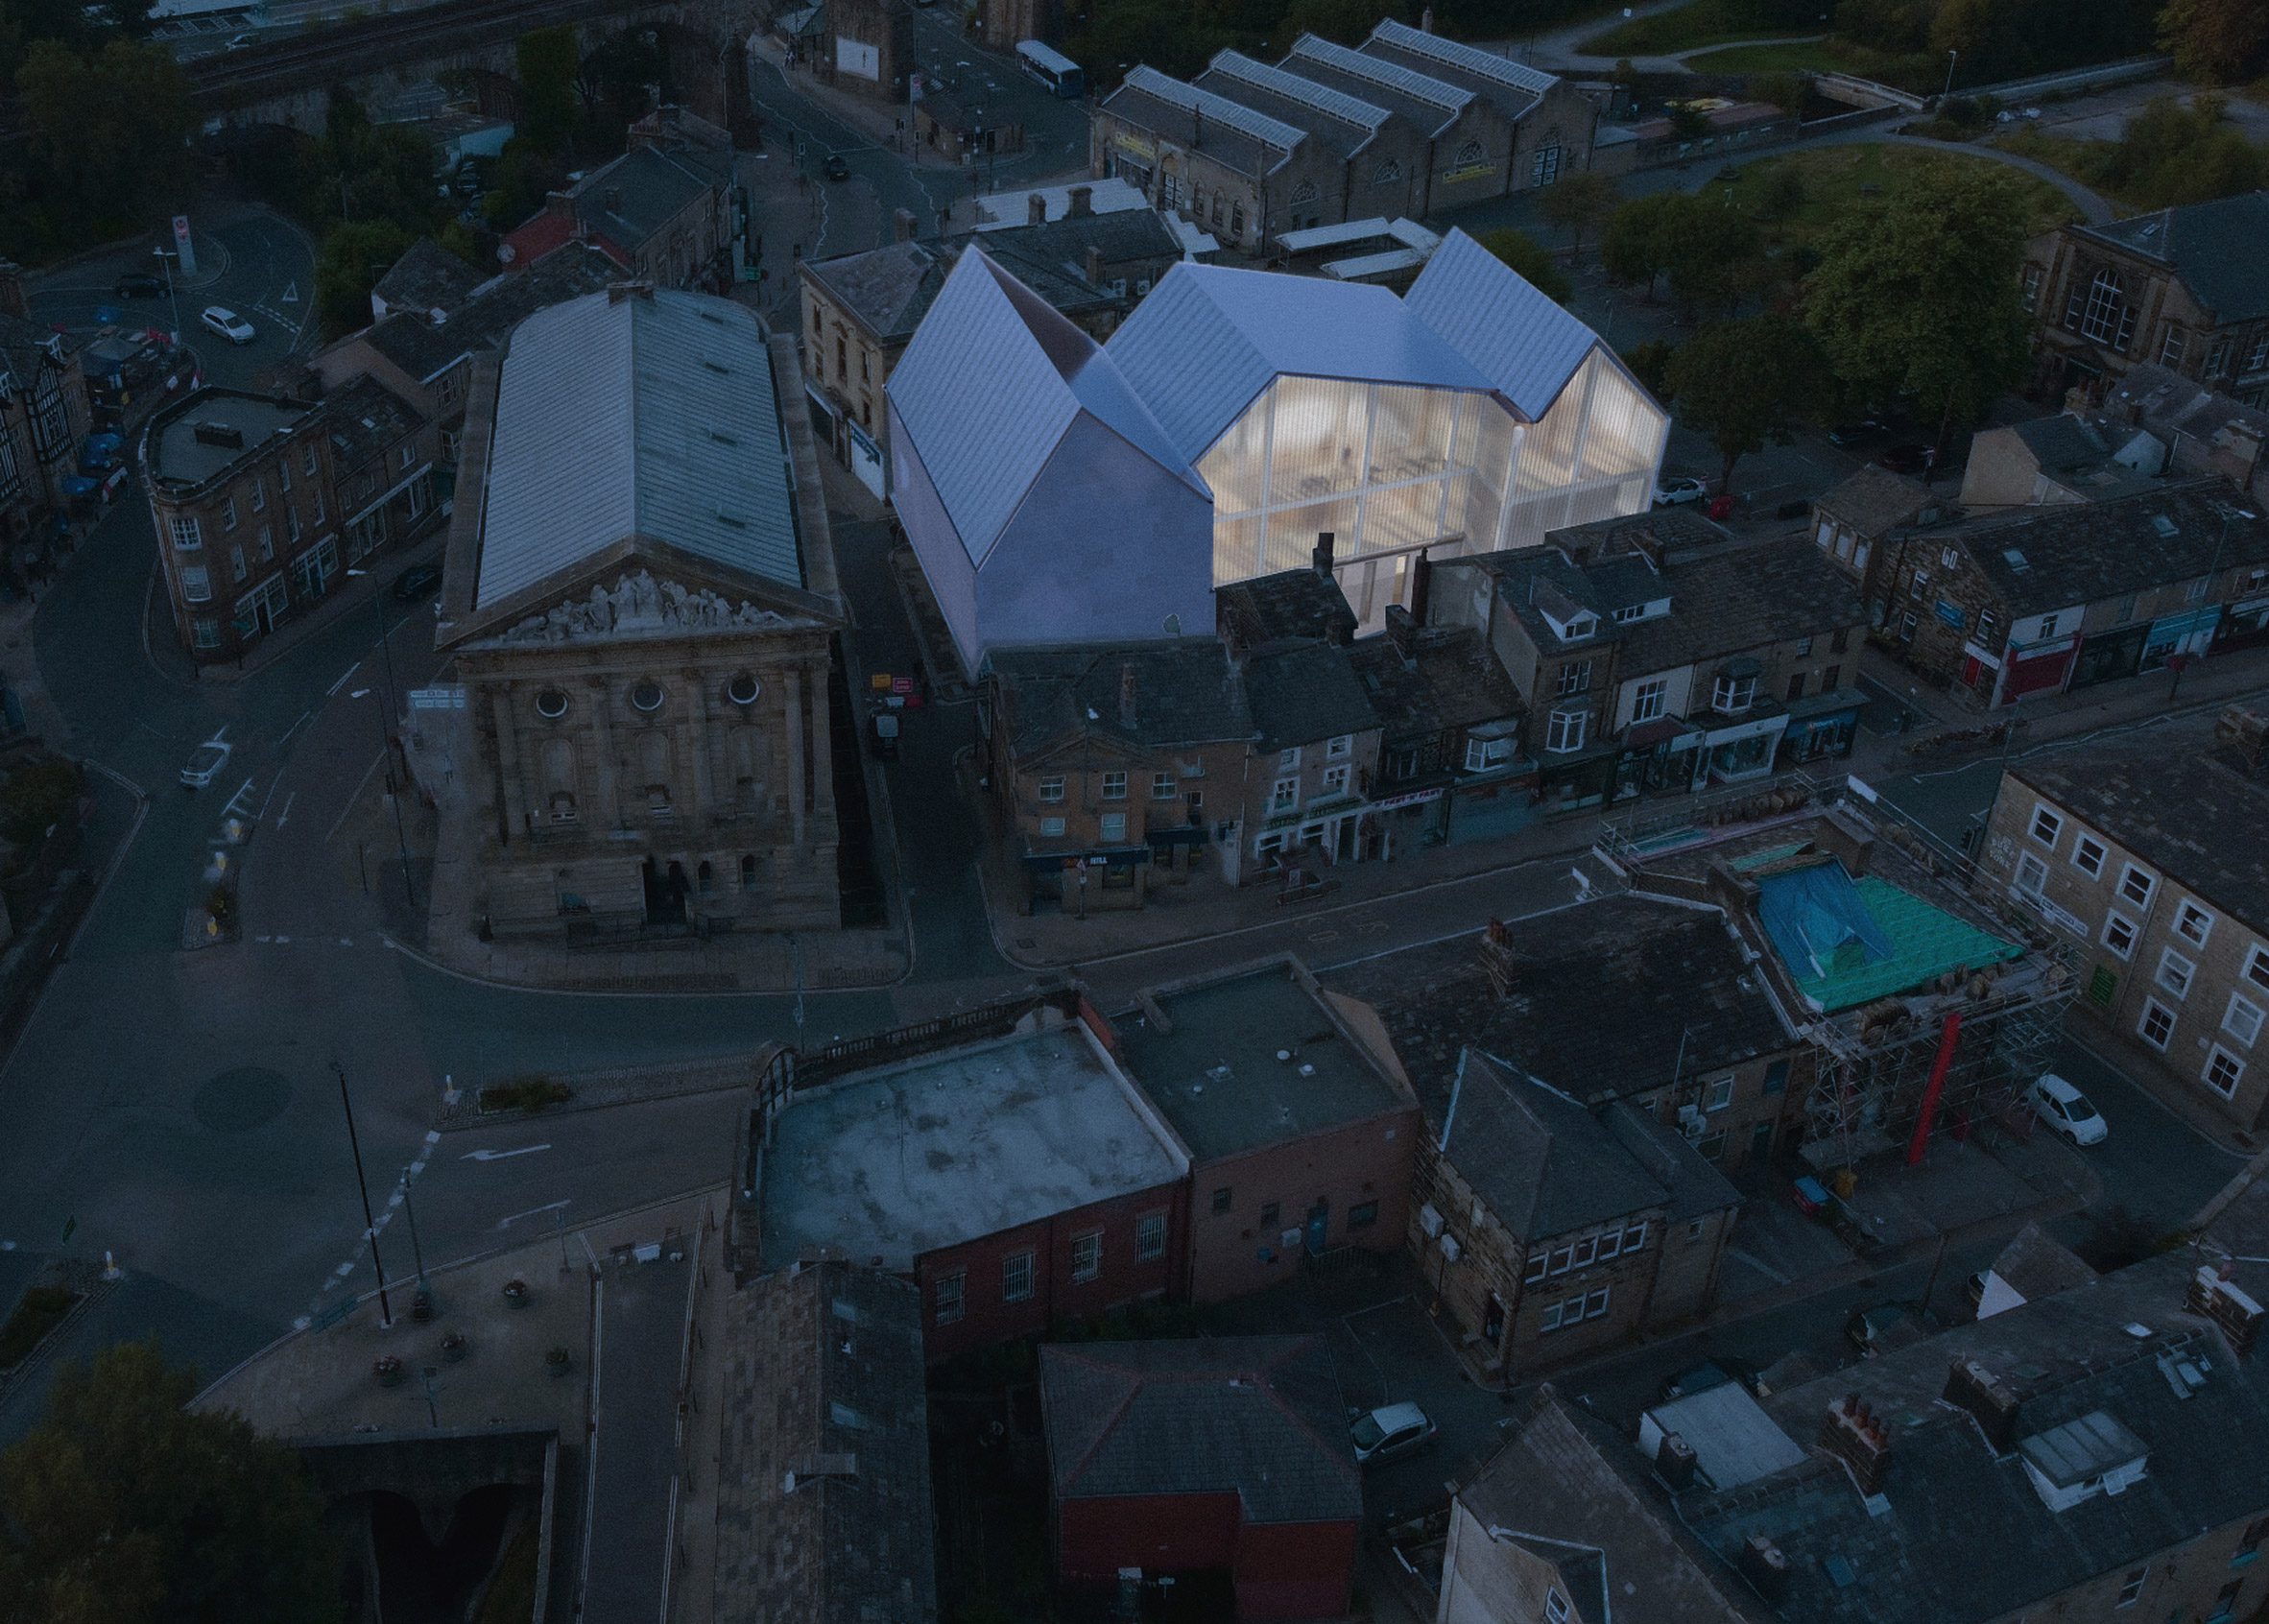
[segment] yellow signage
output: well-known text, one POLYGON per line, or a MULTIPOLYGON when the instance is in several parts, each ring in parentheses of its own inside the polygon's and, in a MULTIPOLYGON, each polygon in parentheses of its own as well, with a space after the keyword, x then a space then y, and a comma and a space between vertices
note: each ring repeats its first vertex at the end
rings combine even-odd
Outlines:
POLYGON ((1443 172, 1440 178, 1444 183, 1452 183, 1489 177, 1494 173, 1495 166, 1488 161, 1456 167, 1443 172))
POLYGON ((1123 132, 1112 135, 1112 144, 1124 152, 1146 161, 1155 162, 1157 157, 1156 144, 1123 132))

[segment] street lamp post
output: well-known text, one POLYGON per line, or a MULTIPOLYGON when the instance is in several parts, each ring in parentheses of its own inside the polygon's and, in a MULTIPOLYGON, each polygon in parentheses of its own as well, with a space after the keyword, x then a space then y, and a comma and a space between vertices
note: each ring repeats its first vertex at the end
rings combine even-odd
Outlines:
MULTIPOLYGON (((2207 596, 2214 597, 2219 570, 2229 536, 2233 514, 2227 509, 2223 513, 2219 536, 2209 562, 2207 578, 2207 596)), ((2168 698, 2170 705, 2179 693, 2183 676, 2193 657, 2185 650, 2168 662, 2174 669, 2168 698)), ((2222 605, 2217 597, 2211 607, 2214 613, 2214 631, 2218 633, 2222 605)), ((2196 633, 2194 626, 2185 631, 2184 641, 2187 642, 2196 633)), ((2211 647, 2213 632, 2209 632, 2203 654, 2211 647)))
POLYGON ((403 1201, 405 1215, 413 1247, 415 1264, 419 1287, 423 1288, 426 1283, 418 1234, 416 1226, 411 1187, 412 1168, 406 1164, 402 1171, 399 1186, 403 1201))
POLYGON ((169 304, 173 320, 173 345, 178 351, 181 342, 181 330, 177 289, 171 277, 171 267, 179 255, 161 248, 153 248, 153 254, 160 261, 166 285, 169 304))
POLYGON ((384 1325, 391 1326, 391 1308, 377 1236, 378 1232, 371 1210, 355 1125, 346 1075, 341 1063, 335 1059, 330 1063, 339 1083, 366 1224, 366 1231, 376 1278, 384 1325))
MULTIPOLYGON (((383 762, 388 795, 393 806, 397 834, 397 851, 402 867, 406 897, 411 907, 416 907, 415 888, 400 804, 400 791, 394 771, 393 725, 395 690, 383 594, 373 585, 373 609, 378 627, 384 683, 379 720, 383 762)), ((375 580, 375 572, 350 566, 346 573, 349 578, 375 580)))
POLYGON ((1948 69, 1942 97, 1942 103, 1949 98, 1958 56, 1958 49, 1950 49, 1948 69))

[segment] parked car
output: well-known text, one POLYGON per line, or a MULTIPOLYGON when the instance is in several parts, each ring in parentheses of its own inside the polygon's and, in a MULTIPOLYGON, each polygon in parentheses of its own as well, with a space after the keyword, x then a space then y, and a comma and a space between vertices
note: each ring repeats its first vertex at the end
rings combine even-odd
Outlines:
POLYGON ((824 161, 823 172, 826 180, 838 182, 849 179, 850 170, 846 158, 840 153, 830 153, 824 161))
POLYGON ((1829 442, 1839 446, 1850 446, 1888 432, 1889 425, 1874 418, 1864 418, 1834 426, 1828 432, 1829 442))
POLYGON ((1931 1332, 1920 1310, 1911 1303, 1892 1302, 1854 1310, 1846 1322, 1845 1336, 1865 1358, 1924 1341, 1931 1332))
POLYGON ((1929 446, 1911 442, 1891 446, 1879 454, 1876 460, 1879 465, 1895 472, 1911 475, 1924 472, 1932 467, 1936 460, 1935 449, 1929 446))
POLYGON ((114 296, 123 299, 156 299, 164 296, 165 286, 161 276, 146 273, 129 273, 119 276, 114 283, 114 296))
POLYGON ((1685 1372, 1665 1379, 1659 1391, 1660 1398, 1665 1402, 1736 1382, 1755 1396, 1759 1390, 1759 1373, 1745 1362, 1725 1356, 1719 1356, 1685 1372))
POLYGON ((410 603, 430 596, 441 584, 443 574, 440 566, 429 563, 421 563, 409 567, 396 579, 392 592, 397 602, 410 603))
POLYGON ((1349 1432, 1358 1465, 1373 1465, 1415 1451, 1433 1440, 1437 1426, 1417 1404, 1401 1401, 1377 1408, 1355 1420, 1349 1432))
POLYGON ((2055 1073, 2044 1073, 2028 1088, 2026 1098, 2042 1122, 2076 1146, 2099 1144, 2108 1137, 2108 1124, 2079 1089, 2055 1073))
POLYGON ((1707 487, 1704 481, 1694 478, 1677 478, 1662 481, 1655 489, 1653 498, 1655 507, 1668 507, 1689 504, 1703 500, 1707 494, 1707 487))
POLYGON ((227 308, 216 305, 204 309, 202 314, 203 325, 236 345, 252 343, 256 331, 251 322, 227 308))
POLYGON ((874 756, 880 760, 894 760, 897 758, 901 723, 897 712, 890 710, 878 710, 872 715, 871 731, 874 756))
POLYGON ((192 790, 207 788, 230 757, 232 748, 227 742, 218 736, 199 746, 178 776, 183 786, 192 790))

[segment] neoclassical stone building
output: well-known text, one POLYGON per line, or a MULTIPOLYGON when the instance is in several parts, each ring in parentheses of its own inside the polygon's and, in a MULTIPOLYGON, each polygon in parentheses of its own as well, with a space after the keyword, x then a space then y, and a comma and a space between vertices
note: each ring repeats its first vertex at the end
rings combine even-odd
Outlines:
POLYGON ((831 929, 839 923, 830 701, 831 638, 843 623, 818 472, 803 414, 779 409, 802 394, 791 339, 767 343, 751 313, 726 299, 627 284, 533 315, 472 377, 438 644, 455 655, 476 782, 466 812, 475 921, 499 936, 618 935, 645 931, 831 929))

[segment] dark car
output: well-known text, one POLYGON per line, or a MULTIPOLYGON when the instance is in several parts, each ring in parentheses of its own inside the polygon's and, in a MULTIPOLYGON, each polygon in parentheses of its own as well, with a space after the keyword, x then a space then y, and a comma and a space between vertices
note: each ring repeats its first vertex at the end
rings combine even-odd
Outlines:
POLYGON ((1755 1396, 1760 1385, 1758 1373, 1744 1361, 1725 1356, 1718 1356, 1704 1364, 1665 1379, 1659 1389, 1659 1397, 1665 1402, 1730 1384, 1737 1384, 1755 1396))
POLYGON ((442 570, 437 565, 427 563, 411 566, 398 577, 393 588, 394 599, 404 603, 414 602, 431 595, 442 580, 442 570))
POLYGON ((1904 443, 1886 448, 1876 459, 1879 465, 1895 472, 1911 475, 1926 471, 1934 465, 1936 458, 1934 448, 1917 443, 1904 443))
POLYGON ((1878 419, 1869 418, 1833 426, 1828 432, 1828 441, 1839 446, 1849 446, 1888 432, 1888 425, 1878 419))
POLYGON ((114 285, 115 296, 122 299, 155 299, 163 297, 166 288, 160 276, 145 273, 131 273, 119 276, 114 285))
POLYGON ((843 181, 849 179, 850 171, 848 161, 841 154, 830 153, 824 161, 823 170, 825 179, 830 181, 843 181))

